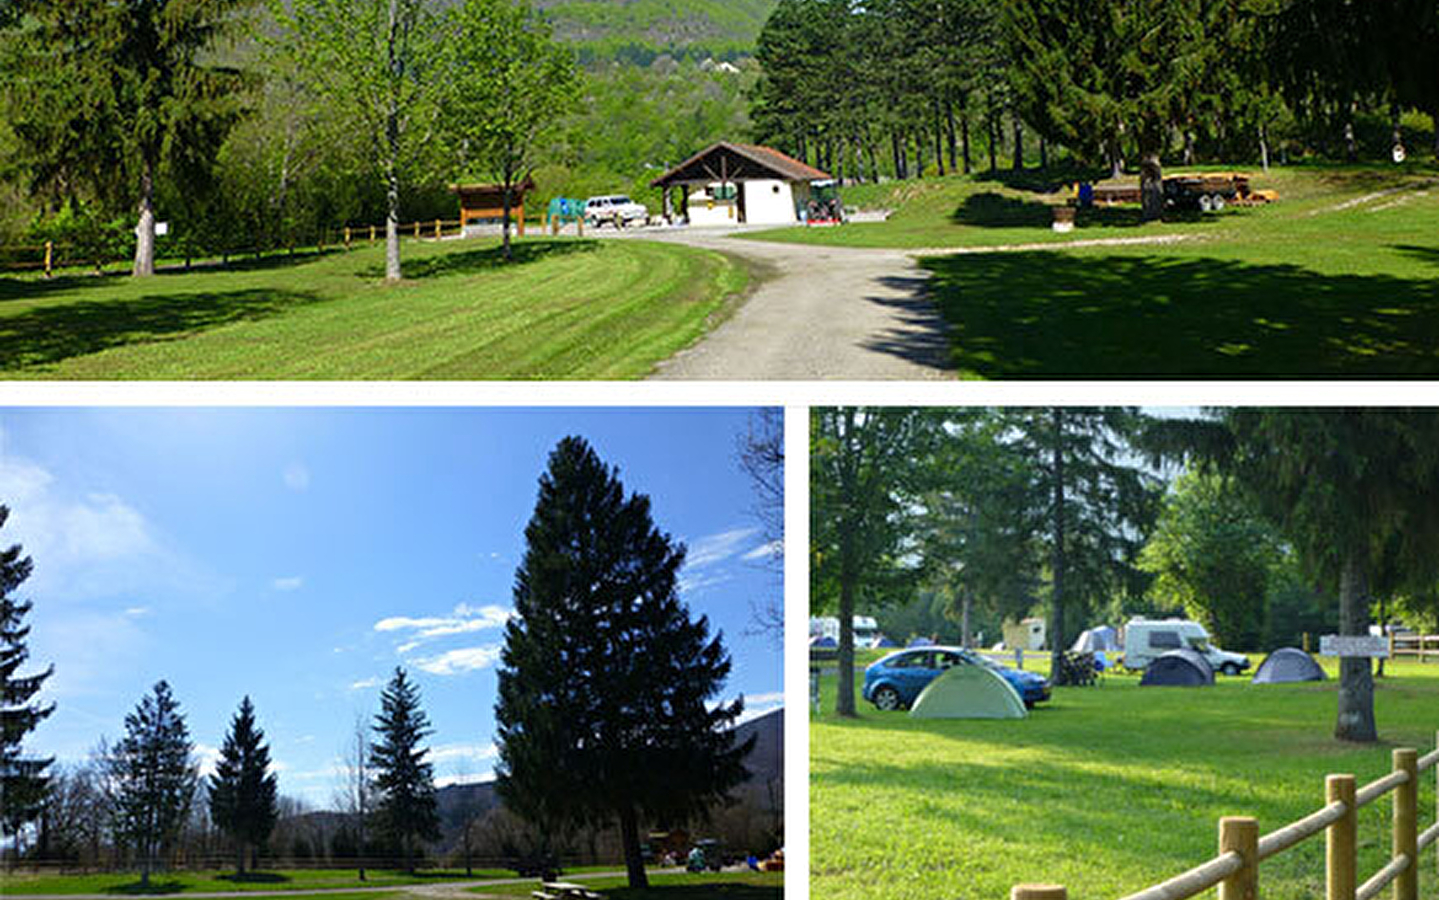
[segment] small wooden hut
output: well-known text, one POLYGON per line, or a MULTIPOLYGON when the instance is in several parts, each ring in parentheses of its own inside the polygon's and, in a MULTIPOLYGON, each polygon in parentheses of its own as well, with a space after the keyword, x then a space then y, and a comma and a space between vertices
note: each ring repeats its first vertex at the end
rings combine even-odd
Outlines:
MULTIPOLYGON (((458 184, 451 187, 452 191, 458 195, 460 203, 460 222, 462 232, 473 222, 499 222, 503 219, 504 186, 500 184, 458 184)), ((527 178, 523 182, 512 187, 511 217, 517 224, 518 235, 523 236, 525 229, 525 195, 536 188, 533 180, 527 178)))

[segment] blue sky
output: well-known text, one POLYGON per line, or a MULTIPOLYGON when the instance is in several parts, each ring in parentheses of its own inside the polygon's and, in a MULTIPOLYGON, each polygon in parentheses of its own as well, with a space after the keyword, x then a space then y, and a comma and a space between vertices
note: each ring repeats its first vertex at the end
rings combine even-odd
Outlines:
POLYGON ((36 568, 19 595, 32 600, 31 665, 56 664, 45 693, 59 708, 27 741, 29 751, 77 761, 102 737, 120 736, 124 716, 159 678, 167 679, 181 703, 200 756, 209 763, 243 694, 251 695, 280 773, 281 791, 323 808, 332 802, 342 744, 357 715, 376 711, 380 684, 401 664, 416 678, 433 725, 432 756, 441 783, 487 777, 493 766, 495 664, 538 479, 554 444, 569 433, 586 437, 631 490, 650 494, 657 524, 689 545, 682 596, 723 632, 735 664, 724 698, 744 694, 753 713, 780 705, 783 663, 778 641, 746 634, 752 603, 778 595, 779 581, 753 517, 751 486, 735 462, 735 443, 748 424, 749 410, 201 409, 110 409, 0 410, 0 502, 12 508, 0 544, 22 543, 36 568))

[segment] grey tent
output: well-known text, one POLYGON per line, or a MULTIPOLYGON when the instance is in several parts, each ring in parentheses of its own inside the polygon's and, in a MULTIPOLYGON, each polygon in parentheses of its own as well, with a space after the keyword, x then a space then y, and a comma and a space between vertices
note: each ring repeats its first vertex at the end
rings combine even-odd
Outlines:
POLYGON ((1272 652, 1257 669, 1252 679, 1252 683, 1259 684, 1324 681, 1327 677, 1324 671, 1310 655, 1298 648, 1286 647, 1272 652))
POLYGON ((1190 687, 1214 685, 1214 670, 1203 656, 1191 649, 1183 648, 1169 651, 1153 659, 1146 668, 1139 686, 1183 686, 1190 687))
POLYGON ((876 648, 893 648, 898 646, 895 641, 886 636, 881 635, 875 645, 876 648))
POLYGON ((836 649, 839 645, 834 638, 826 636, 812 636, 809 641, 809 647, 812 649, 836 649))
POLYGON ((1120 649, 1117 630, 1109 626, 1101 626, 1083 631, 1071 647, 1071 652, 1080 653, 1115 651, 1120 649))
POLYGON ((1026 718, 1028 712, 1019 694, 1001 674, 985 666, 973 664, 961 664, 953 666, 931 681, 917 697, 909 713, 913 718, 1026 718))

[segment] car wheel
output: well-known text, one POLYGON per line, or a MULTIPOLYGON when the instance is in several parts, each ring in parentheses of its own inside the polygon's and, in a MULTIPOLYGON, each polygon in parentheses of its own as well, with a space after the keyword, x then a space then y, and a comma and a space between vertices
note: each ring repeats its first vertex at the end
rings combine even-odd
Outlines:
POLYGON ((874 691, 873 702, 877 709, 884 711, 891 711, 898 710, 901 706, 900 696, 894 688, 886 686, 874 691))
POLYGON ((1226 663, 1222 665, 1220 670, 1223 675, 1230 676, 1235 676, 1239 675, 1240 671, 1239 667, 1233 663, 1226 663))

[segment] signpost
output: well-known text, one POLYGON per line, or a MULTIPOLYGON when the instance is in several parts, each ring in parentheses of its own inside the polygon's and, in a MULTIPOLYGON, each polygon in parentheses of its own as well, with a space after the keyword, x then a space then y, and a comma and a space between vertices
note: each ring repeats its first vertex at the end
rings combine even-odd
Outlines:
POLYGON ((1321 635, 1319 655, 1346 658, 1377 658, 1384 659, 1390 656, 1389 640, 1382 636, 1353 636, 1321 635))

